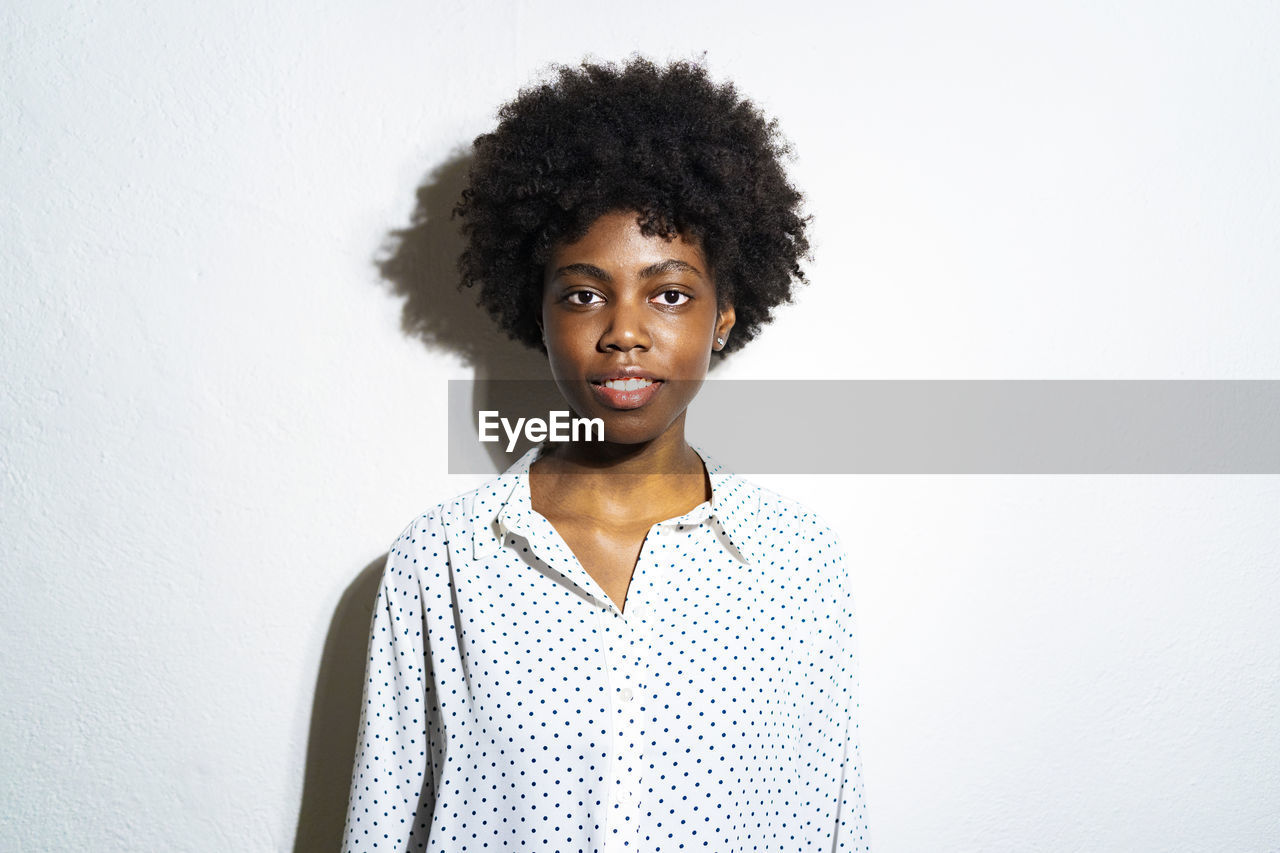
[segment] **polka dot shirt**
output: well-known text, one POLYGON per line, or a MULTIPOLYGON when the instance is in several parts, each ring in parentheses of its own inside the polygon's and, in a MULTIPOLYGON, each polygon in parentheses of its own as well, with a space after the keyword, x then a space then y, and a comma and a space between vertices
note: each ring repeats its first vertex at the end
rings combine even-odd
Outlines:
POLYGON ((348 853, 419 851, 851 851, 868 849, 858 750, 850 593, 843 555, 832 531, 805 509, 723 471, 704 455, 712 485, 713 500, 649 529, 621 612, 590 577, 549 522, 531 508, 528 476, 536 447, 497 479, 417 518, 389 551, 373 620, 362 716, 344 843, 348 853))

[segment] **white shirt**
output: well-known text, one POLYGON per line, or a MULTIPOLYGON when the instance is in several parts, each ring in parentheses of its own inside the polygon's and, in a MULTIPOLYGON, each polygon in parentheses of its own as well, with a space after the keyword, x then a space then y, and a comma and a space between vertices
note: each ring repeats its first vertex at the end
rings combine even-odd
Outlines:
POLYGON ((649 529, 621 612, 587 573, 551 524, 531 507, 528 472, 536 447, 499 478, 417 518, 390 548, 373 620, 364 704, 344 842, 344 851, 602 851, 848 851, 868 849, 858 750, 850 591, 843 555, 832 531, 804 508, 723 471, 705 456, 713 500, 649 529))

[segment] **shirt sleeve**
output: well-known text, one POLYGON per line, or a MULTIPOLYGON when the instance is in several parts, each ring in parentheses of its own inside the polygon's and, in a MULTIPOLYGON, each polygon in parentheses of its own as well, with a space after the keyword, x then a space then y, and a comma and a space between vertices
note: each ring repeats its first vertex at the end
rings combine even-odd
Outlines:
POLYGON ((401 853, 425 850, 436 797, 429 719, 434 702, 429 660, 425 653, 423 598, 420 580, 419 541, 430 535, 431 519, 423 519, 406 529, 389 551, 373 614, 357 752, 353 769, 343 849, 344 853, 401 853))
POLYGON ((859 720, 857 651, 855 633, 855 616, 850 576, 844 551, 832 533, 830 541, 831 571, 837 583, 832 612, 840 666, 837 676, 843 690, 840 705, 843 709, 843 738, 840 768, 841 780, 839 788, 832 850, 836 853, 871 850, 870 845, 859 748, 859 720))

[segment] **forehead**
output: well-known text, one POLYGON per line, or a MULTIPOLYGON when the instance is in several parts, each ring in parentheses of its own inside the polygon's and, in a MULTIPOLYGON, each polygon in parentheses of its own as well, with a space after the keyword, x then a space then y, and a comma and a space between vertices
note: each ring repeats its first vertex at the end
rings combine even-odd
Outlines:
POLYGON ((553 248, 550 259, 549 272, 566 264, 585 263, 616 268, 643 267, 668 259, 679 260, 701 271, 705 271, 706 261, 699 241, 677 234, 672 240, 659 235, 645 235, 638 222, 638 213, 626 211, 605 213, 593 222, 581 238, 572 242, 559 244, 553 248))

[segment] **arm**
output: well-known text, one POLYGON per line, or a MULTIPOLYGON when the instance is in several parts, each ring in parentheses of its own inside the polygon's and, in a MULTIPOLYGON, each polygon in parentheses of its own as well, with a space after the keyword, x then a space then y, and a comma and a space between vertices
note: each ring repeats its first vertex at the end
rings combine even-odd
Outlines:
POLYGON ((870 850, 858 744, 858 726, 856 720, 857 706, 855 702, 852 714, 847 722, 843 755, 841 766, 841 782, 833 843, 833 853, 870 850))
POLYGON ((435 800, 435 783, 429 721, 434 698, 426 648, 421 589, 412 550, 420 524, 429 525, 429 520, 411 525, 390 549, 373 615, 358 744, 353 773, 343 851, 349 853, 425 850, 435 800))
POLYGON ((837 583, 831 614, 835 626, 834 633, 843 667, 837 675, 843 689, 838 705, 842 710, 843 722, 842 755, 840 766, 841 781, 839 789, 832 846, 833 853, 847 853, 870 850, 859 746, 859 714, 854 610, 850 577, 843 549, 833 540, 831 551, 832 560, 830 569, 837 583))

